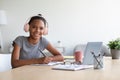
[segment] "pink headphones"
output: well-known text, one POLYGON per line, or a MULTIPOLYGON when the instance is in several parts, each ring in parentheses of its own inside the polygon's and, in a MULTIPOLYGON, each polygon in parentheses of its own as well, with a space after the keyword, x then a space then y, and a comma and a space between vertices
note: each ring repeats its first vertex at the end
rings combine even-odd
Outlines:
MULTIPOLYGON (((29 22, 32 17, 35 17, 33 16, 29 18, 24 25, 24 30, 25 32, 29 32, 29 22)), ((48 25, 46 21, 46 27, 45 27, 43 35, 47 35, 48 33, 48 25)), ((42 17, 43 18, 41 14, 39 14, 35 16, 42 17)))

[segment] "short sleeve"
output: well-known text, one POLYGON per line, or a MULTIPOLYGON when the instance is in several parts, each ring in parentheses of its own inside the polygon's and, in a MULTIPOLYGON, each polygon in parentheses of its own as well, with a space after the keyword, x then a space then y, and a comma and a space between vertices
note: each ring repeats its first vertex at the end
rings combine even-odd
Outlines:
POLYGON ((13 42, 19 46, 21 49, 22 45, 22 42, 23 36, 18 36, 13 42))

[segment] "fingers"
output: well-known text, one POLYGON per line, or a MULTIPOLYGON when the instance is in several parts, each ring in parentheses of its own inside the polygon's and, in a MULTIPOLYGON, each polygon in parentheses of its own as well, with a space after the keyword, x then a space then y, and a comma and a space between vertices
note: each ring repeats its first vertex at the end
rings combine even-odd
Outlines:
POLYGON ((43 64, 46 64, 52 61, 52 58, 50 57, 44 57, 42 60, 43 64))

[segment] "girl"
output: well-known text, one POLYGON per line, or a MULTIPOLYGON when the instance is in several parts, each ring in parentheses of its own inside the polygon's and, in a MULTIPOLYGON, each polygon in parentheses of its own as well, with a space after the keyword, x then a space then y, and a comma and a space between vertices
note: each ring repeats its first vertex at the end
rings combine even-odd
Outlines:
POLYGON ((63 57, 60 52, 53 47, 49 41, 42 36, 43 35, 45 34, 46 26, 47 28, 47 23, 46 19, 39 14, 39 15, 31 17, 31 19, 29 21, 27 25, 28 25, 27 27, 29 32, 29 36, 28 37, 22 36, 18 36, 13 42, 13 46, 14 46, 12 54, 11 63, 13 68, 25 65, 36 64, 46 64, 52 61, 63 61, 63 57), (50 57, 45 56, 44 53, 41 52, 45 49, 46 49, 54 55, 52 56, 48 56, 50 57))

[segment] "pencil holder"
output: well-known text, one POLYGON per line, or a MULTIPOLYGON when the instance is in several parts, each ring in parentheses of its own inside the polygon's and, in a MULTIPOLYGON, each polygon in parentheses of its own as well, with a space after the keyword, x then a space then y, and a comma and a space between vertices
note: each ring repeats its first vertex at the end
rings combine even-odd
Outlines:
POLYGON ((102 69, 103 67, 103 56, 99 54, 98 56, 94 56, 94 69, 102 69))

